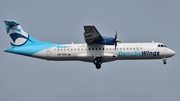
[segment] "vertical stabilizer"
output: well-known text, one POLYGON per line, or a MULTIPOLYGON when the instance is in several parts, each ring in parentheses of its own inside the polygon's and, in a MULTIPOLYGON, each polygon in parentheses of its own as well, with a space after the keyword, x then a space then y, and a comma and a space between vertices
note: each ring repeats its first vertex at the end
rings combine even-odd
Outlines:
POLYGON ((13 47, 27 46, 31 46, 42 42, 35 39, 26 33, 22 28, 19 23, 15 20, 10 20, 8 21, 4 21, 7 33, 9 37, 10 41, 10 43, 12 46, 13 47))

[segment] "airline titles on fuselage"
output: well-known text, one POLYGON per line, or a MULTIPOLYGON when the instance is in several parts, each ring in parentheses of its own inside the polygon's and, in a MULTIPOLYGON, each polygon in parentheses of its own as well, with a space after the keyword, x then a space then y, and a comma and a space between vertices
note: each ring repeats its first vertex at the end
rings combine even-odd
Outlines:
POLYGON ((138 51, 131 52, 127 52, 119 51, 119 54, 117 55, 122 56, 159 56, 160 54, 160 52, 158 51, 150 52, 152 51, 146 51, 136 52, 138 51))

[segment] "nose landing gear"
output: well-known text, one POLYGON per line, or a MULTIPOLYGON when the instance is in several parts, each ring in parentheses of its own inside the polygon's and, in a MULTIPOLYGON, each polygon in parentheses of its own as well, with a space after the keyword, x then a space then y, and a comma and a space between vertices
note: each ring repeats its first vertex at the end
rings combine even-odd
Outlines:
POLYGON ((163 64, 166 65, 167 63, 167 58, 163 58, 163 64))
POLYGON ((102 60, 101 62, 101 57, 95 57, 94 61, 93 62, 98 70, 99 69, 101 68, 102 60))

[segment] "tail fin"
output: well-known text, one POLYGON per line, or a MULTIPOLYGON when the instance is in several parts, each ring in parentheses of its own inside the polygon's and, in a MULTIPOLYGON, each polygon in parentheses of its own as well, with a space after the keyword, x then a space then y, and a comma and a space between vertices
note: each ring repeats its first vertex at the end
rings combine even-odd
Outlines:
POLYGON ((42 41, 39 41, 35 39, 26 33, 22 28, 18 22, 14 20, 9 20, 11 21, 4 21, 7 33, 10 39, 11 46, 14 47, 27 46, 31 46, 41 42, 42 41))

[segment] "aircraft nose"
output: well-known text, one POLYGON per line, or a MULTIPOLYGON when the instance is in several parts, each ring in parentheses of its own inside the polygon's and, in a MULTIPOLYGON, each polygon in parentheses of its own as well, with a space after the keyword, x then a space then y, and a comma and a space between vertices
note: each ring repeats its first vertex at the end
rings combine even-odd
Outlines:
POLYGON ((170 49, 170 55, 173 56, 177 53, 176 52, 170 49))
POLYGON ((172 50, 171 54, 174 56, 176 53, 176 52, 172 50))

